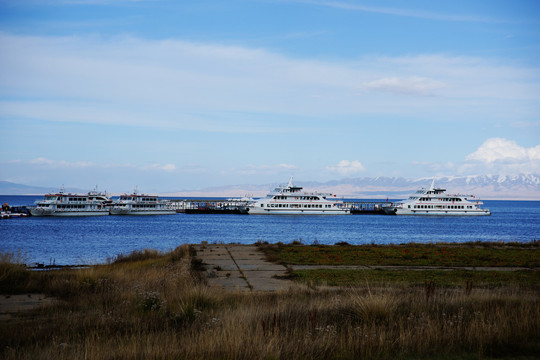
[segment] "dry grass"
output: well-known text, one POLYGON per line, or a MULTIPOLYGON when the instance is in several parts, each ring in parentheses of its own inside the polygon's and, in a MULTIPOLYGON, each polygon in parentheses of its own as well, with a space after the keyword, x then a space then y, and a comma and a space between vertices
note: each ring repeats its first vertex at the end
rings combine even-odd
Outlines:
POLYGON ((78 270, 63 270, 29 274, 26 282, 30 284, 37 275, 42 281, 42 290, 63 300, 56 305, 19 316, 0 324, 0 359, 185 359, 295 359, 318 358, 351 359, 428 358, 467 359, 493 357, 532 359, 539 353, 540 301, 537 291, 509 286, 487 289, 474 289, 469 293, 453 288, 438 288, 428 297, 423 287, 362 285, 354 288, 339 289, 322 286, 278 293, 238 293, 209 290, 192 270, 188 247, 184 246, 170 253, 148 258, 134 256, 129 260, 78 270))

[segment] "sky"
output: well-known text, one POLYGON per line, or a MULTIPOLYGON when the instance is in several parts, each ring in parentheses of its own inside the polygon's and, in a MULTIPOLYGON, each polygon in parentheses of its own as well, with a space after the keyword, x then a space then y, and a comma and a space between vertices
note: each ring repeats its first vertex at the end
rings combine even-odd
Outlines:
POLYGON ((459 0, 453 1, 249 0, 210 0, 188 1, 158 0, 0 0, 0 180, 36 186, 94 188, 116 191, 170 192, 228 185, 286 182, 290 175, 301 181, 323 181, 359 177, 394 176, 410 178, 463 175, 540 173, 540 1, 459 0))

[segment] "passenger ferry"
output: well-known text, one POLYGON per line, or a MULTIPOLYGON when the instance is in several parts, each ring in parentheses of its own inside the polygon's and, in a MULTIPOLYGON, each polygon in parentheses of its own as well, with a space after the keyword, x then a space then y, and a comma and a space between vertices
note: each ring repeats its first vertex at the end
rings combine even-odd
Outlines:
POLYGON ((30 209, 31 216, 94 216, 109 215, 109 206, 112 202, 108 195, 97 191, 97 188, 85 194, 77 194, 65 193, 63 188, 57 193, 51 193, 44 195, 44 199, 35 202, 36 205, 30 209))
POLYGON ((490 210, 481 208, 484 203, 473 195, 456 194, 452 195, 446 193, 446 189, 438 188, 434 188, 434 179, 429 189, 423 188, 418 190, 407 199, 399 203, 395 203, 390 206, 383 208, 387 214, 406 215, 432 215, 455 216, 472 216, 491 215, 490 210))
POLYGON ((247 208, 248 214, 259 215, 265 214, 268 215, 346 215, 350 214, 350 209, 346 207, 342 200, 338 200, 335 195, 327 193, 309 192, 302 192, 303 187, 293 186, 291 177, 287 185, 279 185, 264 198, 259 199, 249 204, 247 208))
POLYGON ((163 200, 159 200, 157 196, 143 194, 139 194, 136 189, 132 194, 124 194, 117 200, 115 200, 109 210, 111 215, 157 215, 176 214, 176 209, 167 201, 163 200))

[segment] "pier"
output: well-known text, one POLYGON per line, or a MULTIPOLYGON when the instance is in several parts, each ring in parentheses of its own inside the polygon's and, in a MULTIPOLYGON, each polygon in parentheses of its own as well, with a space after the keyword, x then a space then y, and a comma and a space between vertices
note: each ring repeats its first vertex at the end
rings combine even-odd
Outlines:
POLYGON ((352 215, 387 215, 383 209, 386 206, 392 205, 392 203, 387 201, 345 201, 346 206, 350 209, 352 215))
MULTIPOLYGON (((177 213, 196 214, 247 214, 246 208, 249 202, 243 199, 185 199, 183 200, 171 200, 171 204, 177 213)), ((393 204, 387 201, 350 201, 344 200, 343 207, 350 209, 352 215, 385 215, 383 207, 393 204)))
POLYGON ((248 204, 247 200, 235 199, 186 199, 184 200, 171 200, 171 204, 177 213, 198 214, 223 214, 227 213, 232 214, 247 214, 245 209, 248 204))

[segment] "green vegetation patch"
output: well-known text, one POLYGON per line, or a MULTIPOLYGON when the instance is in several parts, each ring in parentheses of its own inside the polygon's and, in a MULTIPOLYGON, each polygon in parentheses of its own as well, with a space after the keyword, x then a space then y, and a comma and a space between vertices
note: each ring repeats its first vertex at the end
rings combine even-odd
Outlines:
POLYGON ((416 285, 423 285, 430 281, 439 286, 467 286, 467 284, 471 284, 475 286, 494 286, 511 285, 518 286, 539 287, 540 281, 540 273, 537 271, 481 271, 459 270, 358 270, 333 269, 321 269, 317 270, 300 270, 292 271, 296 281, 319 285, 324 284, 331 286, 361 286, 367 284, 380 284, 387 285, 391 284, 416 285))
POLYGON ((303 246, 289 245, 266 245, 261 247, 270 260, 286 264, 301 265, 368 265, 422 266, 491 267, 527 267, 534 268, 540 266, 540 253, 537 246, 524 247, 510 246, 475 246, 471 244, 460 245, 448 244, 405 244, 401 245, 344 245, 340 246, 332 245, 307 245, 303 246))

